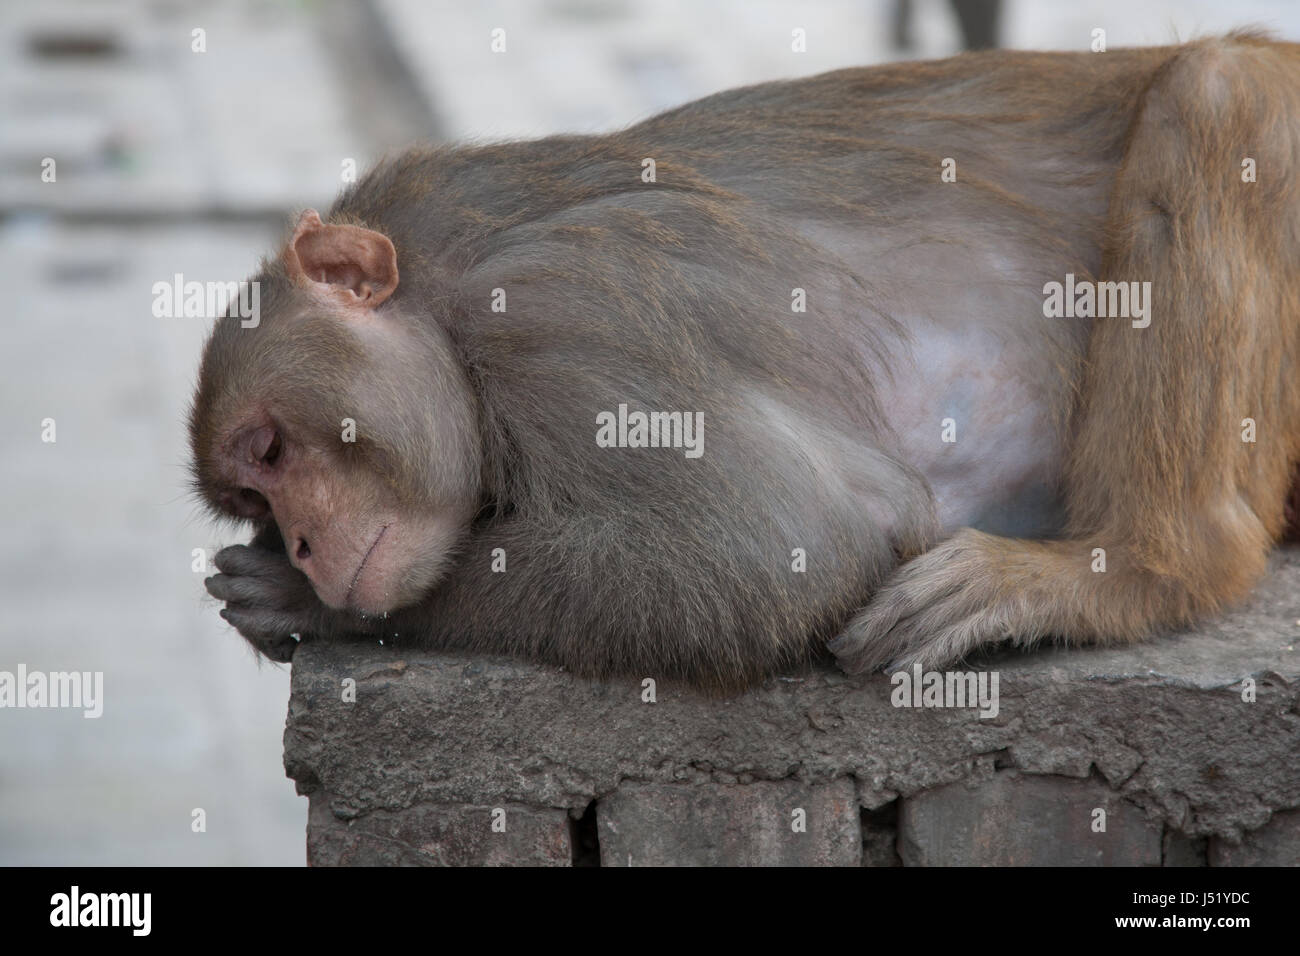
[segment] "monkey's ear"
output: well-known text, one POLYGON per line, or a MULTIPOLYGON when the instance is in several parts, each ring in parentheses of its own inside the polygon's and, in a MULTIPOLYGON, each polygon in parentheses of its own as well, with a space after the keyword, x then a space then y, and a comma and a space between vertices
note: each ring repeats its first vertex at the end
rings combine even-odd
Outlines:
POLYGON ((309 209, 303 213, 284 253, 284 260, 291 277, 307 284, 347 305, 375 309, 393 293, 399 283, 395 248, 389 238, 379 232, 352 225, 325 225, 315 210, 309 209))

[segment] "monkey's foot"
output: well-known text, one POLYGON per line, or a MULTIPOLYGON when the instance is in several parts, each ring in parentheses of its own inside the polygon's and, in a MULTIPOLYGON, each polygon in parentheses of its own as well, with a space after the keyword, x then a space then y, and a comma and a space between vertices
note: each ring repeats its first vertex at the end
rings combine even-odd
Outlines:
POLYGON ((1027 646, 1042 636, 1041 628, 1030 613, 1022 596, 1007 588, 1007 580, 997 563, 1001 539, 967 528, 899 568, 875 596, 871 603, 851 620, 842 634, 828 643, 843 669, 852 674, 883 668, 908 668, 919 663, 925 669, 939 669, 955 663, 979 647, 1013 639, 1027 646))
POLYGON ((319 600, 305 575, 293 567, 282 553, 255 547, 237 545, 221 550, 214 559, 220 573, 206 579, 205 586, 211 595, 228 603, 220 615, 236 628, 257 651, 271 660, 284 663, 291 660, 298 643, 294 636, 319 630, 328 611, 319 600))

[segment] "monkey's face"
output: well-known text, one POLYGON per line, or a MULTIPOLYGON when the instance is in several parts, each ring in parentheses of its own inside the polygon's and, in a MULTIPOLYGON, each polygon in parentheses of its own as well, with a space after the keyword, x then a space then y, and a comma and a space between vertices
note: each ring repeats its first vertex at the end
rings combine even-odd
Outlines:
MULTIPOLYGON (((471 511, 452 502, 433 505, 425 495, 406 497, 400 484, 377 459, 374 446, 349 454, 338 446, 344 439, 325 440, 319 432, 289 424, 292 416, 280 415, 273 406, 258 409, 226 439, 224 453, 230 483, 217 494, 218 505, 227 513, 261 522, 274 521, 282 535, 288 560, 307 576, 321 600, 329 607, 378 614, 416 602, 436 584, 458 539, 466 531, 471 511)), ((367 421, 364 412, 357 412, 359 423, 367 421)))
POLYGON ((478 506, 480 461, 476 403, 442 330, 412 321, 390 297, 396 286, 395 255, 386 237, 358 227, 326 226, 311 212, 304 216, 284 257, 291 282, 267 295, 259 324, 246 328, 235 318, 221 319, 205 351, 190 425, 198 489, 221 513, 279 527, 289 561, 307 576, 320 599, 329 607, 378 615, 416 602, 437 584, 478 506))

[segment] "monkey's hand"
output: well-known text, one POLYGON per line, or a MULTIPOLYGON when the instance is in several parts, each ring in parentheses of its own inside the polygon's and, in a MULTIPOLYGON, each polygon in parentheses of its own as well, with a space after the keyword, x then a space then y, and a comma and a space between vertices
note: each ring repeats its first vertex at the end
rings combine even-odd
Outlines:
POLYGON ((898 568, 868 606, 851 619, 843 633, 828 644, 843 668, 851 674, 880 669, 909 668, 918 663, 926 670, 939 669, 955 663, 979 647, 999 643, 1011 637, 1025 646, 1043 636, 1042 620, 1035 620, 1014 587, 1008 586, 1013 569, 1005 567, 1003 539, 965 528, 952 537, 898 568))
POLYGON ((327 608, 318 598, 305 574, 292 566, 283 551, 259 546, 256 539, 251 546, 238 545, 225 548, 216 554, 215 563, 220 573, 206 579, 205 586, 210 594, 227 603, 220 615, 236 628, 259 653, 274 661, 289 663, 298 645, 295 635, 326 636, 344 629, 340 613, 327 608))

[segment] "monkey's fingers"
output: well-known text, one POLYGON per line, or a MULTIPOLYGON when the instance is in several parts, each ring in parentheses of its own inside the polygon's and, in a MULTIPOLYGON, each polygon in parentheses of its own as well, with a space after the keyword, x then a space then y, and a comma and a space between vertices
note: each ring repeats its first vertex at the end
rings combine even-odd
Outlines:
POLYGON ((222 549, 214 556, 214 563, 219 571, 234 575, 253 575, 265 573, 271 570, 288 566, 288 561, 284 554, 245 545, 233 545, 222 549))
POLYGON ((890 672, 920 664, 923 670, 933 670, 953 666, 976 649, 1009 637, 1002 623, 1003 609, 996 603, 986 607, 975 590, 962 590, 941 598, 885 628, 867 612, 849 626, 860 630, 866 640, 860 660, 867 660, 871 667, 880 667, 890 672))
POLYGON ((209 594, 219 600, 241 606, 263 609, 284 609, 283 589, 275 582, 262 578, 244 575, 221 573, 205 579, 204 584, 209 594))
POLYGON ((874 596, 868 605, 851 619, 842 633, 826 644, 845 671, 854 674, 874 671, 885 666, 905 651, 915 627, 914 618, 929 606, 946 598, 961 587, 955 575, 943 575, 937 578, 928 574, 923 555, 902 566, 874 596))
POLYGON ((949 666, 981 646, 997 643, 1013 635, 1030 643, 1039 635, 1031 633, 1032 622, 1021 619, 1016 606, 998 587, 998 578, 983 554, 981 534, 966 528, 948 541, 902 566, 867 607, 851 620, 843 633, 827 645, 847 672, 860 673, 881 668, 909 667, 918 662, 928 669, 949 666))
MULTIPOLYGON (((945 615, 943 623, 929 627, 919 614, 916 626, 896 636, 903 648, 884 667, 885 671, 909 670, 918 664, 924 671, 937 670, 953 666, 977 650, 1008 641, 1027 647, 1036 642, 1038 637, 1024 637, 1031 632, 1010 633, 1006 623, 1010 609, 997 603, 965 613, 949 609, 934 608, 936 615, 945 615)), ((933 620, 928 613, 925 618, 933 620)))
POLYGON ((259 653, 276 662, 287 663, 291 661, 298 644, 291 629, 292 621, 279 612, 263 609, 252 609, 229 606, 220 612, 221 616, 239 631, 259 653))

